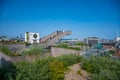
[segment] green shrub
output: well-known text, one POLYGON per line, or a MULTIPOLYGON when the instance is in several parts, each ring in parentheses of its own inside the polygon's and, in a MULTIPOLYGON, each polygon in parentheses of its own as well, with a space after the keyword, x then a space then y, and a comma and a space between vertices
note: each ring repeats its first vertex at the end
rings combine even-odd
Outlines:
POLYGON ((0 80, 10 80, 12 77, 12 80, 15 80, 16 76, 16 70, 17 72, 15 65, 12 64, 10 63, 6 65, 3 66, 5 67, 0 67, 0 80))
POLYGON ((81 50, 80 47, 73 47, 69 46, 66 44, 64 43, 59 44, 52 47, 55 47, 62 48, 75 50, 81 50))
MULTIPOLYGON (((59 57, 53 58, 55 57, 49 57, 42 59, 35 60, 35 61, 30 63, 23 61, 25 62, 19 62, 5 66, 0 68, 0 79, 3 80, 62 80, 64 79, 64 75, 67 69, 67 67, 77 63, 80 63, 81 61, 82 66, 81 64, 82 69, 86 70, 87 71, 91 74, 90 76, 90 80, 120 80, 120 75, 119 77, 120 71, 120 62, 117 60, 113 60, 109 58, 103 57, 92 58, 88 59, 84 59, 83 57, 71 54, 72 55, 64 55, 59 57)), ((81 70, 78 70, 77 73, 81 75, 81 70)))
POLYGON ((66 55, 59 57, 55 58, 53 57, 49 57, 41 59, 35 60, 34 62, 30 62, 30 63, 23 61, 25 62, 19 62, 12 64, 15 65, 11 67, 9 66, 0 68, 0 78, 3 80, 63 80, 64 78, 64 74, 65 74, 64 72, 68 69, 66 68, 70 65, 72 65, 81 61, 83 59, 79 56, 73 55, 66 55))
POLYGON ((4 53, 2 54, 5 54, 9 56, 20 56, 22 55, 16 52, 12 52, 7 46, 0 46, 0 51, 4 53))
POLYGON ((30 49, 23 52, 23 55, 36 55, 41 53, 45 50, 41 47, 34 47, 30 48, 30 49))
POLYGON ((81 56, 76 55, 72 54, 68 54, 70 55, 63 55, 56 58, 60 61, 63 61, 64 62, 66 66, 70 66, 76 63, 78 63, 82 61, 83 60, 85 59, 81 56))
POLYGON ((9 50, 9 48, 5 46, 2 46, 1 49, 1 51, 5 54, 10 56, 14 54, 9 50))
POLYGON ((111 50, 108 52, 113 55, 114 53, 115 55, 115 51, 111 50))
POLYGON ((77 42, 73 45, 83 46, 87 46, 88 45, 82 42, 77 42))
POLYGON ((120 66, 120 62, 116 60, 113 60, 109 58, 101 57, 97 57, 99 58, 92 58, 83 62, 82 64, 82 68, 91 73, 91 80, 119 80, 120 78, 119 73, 120 75, 120 68, 119 70, 120 66))
POLYGON ((50 67, 51 79, 52 80, 64 80, 64 76, 65 72, 67 69, 67 67, 65 67, 64 63, 57 60, 55 60, 49 63, 50 67))
POLYGON ((44 60, 38 60, 32 63, 25 63, 27 62, 17 63, 16 65, 18 70, 16 75, 16 79, 19 80, 50 80, 50 72, 48 63, 44 60))

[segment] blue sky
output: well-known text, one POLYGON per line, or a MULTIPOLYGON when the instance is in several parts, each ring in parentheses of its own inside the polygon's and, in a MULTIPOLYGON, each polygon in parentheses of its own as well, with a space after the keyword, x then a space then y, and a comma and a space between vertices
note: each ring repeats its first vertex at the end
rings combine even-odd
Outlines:
POLYGON ((72 31, 72 35, 65 38, 85 38, 91 36, 96 36, 101 38, 114 39, 117 33, 117 30, 120 30, 120 0, 0 0, 0 35, 17 36, 19 36, 22 32, 23 36, 25 32, 39 32, 41 36, 42 37, 51 33, 57 30, 70 30, 72 31))

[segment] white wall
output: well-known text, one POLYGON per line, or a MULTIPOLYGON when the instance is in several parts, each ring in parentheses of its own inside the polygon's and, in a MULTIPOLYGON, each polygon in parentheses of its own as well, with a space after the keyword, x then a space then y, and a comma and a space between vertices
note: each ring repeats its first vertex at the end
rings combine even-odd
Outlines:
POLYGON ((25 33, 25 42, 32 43, 34 43, 34 40, 36 40, 36 43, 39 43, 40 36, 39 33, 28 32, 29 41, 28 39, 27 41, 27 33, 25 33), (34 36, 35 33, 37 36, 37 38, 32 37, 34 36))

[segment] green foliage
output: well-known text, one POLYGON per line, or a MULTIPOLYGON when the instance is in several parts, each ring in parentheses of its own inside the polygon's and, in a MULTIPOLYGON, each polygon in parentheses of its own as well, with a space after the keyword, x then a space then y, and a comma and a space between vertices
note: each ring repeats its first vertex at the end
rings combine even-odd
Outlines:
POLYGON ((119 73, 120 75, 120 68, 119 70, 120 64, 120 62, 116 60, 111 60, 113 59, 102 57, 98 57, 100 58, 92 58, 89 60, 84 61, 82 65, 82 68, 91 73, 92 75, 91 76, 91 80, 119 80, 120 78, 119 73))
POLYGON ((77 74, 82 75, 81 70, 79 70, 78 69, 77 74))
MULTIPOLYGON (((84 59, 83 57, 71 54, 72 55, 64 55, 59 57, 53 58, 55 57, 49 57, 42 59, 35 60, 34 62, 28 62, 30 63, 23 61, 25 62, 19 62, 9 65, 5 66, 0 68, 0 79, 3 80, 63 80, 64 78, 64 73, 67 69, 67 67, 77 63, 80 63, 81 61, 82 67, 83 69, 87 71, 91 74, 90 79, 91 80, 120 80, 120 75, 119 77, 120 71, 120 62, 116 60, 113 60, 109 58, 104 57, 100 57, 88 59, 84 59)), ((81 70, 79 70, 76 72, 80 75, 82 75, 81 72, 81 70)))
POLYGON ((51 60, 52 62, 52 58, 45 58, 47 59, 37 60, 34 62, 30 63, 24 62, 20 62, 16 64, 17 72, 16 76, 16 80, 50 80, 51 76, 50 77, 50 72, 49 65, 48 65, 51 60))
POLYGON ((0 51, 4 53, 2 54, 5 54, 9 56, 20 56, 22 55, 16 52, 12 52, 7 46, 0 46, 0 51))
POLYGON ((88 45, 82 42, 77 42, 73 45, 83 46, 87 46, 88 45))
POLYGON ((64 63, 57 60, 55 60, 49 63, 50 67, 51 77, 52 80, 64 80, 64 73, 67 69, 67 67, 65 67, 64 63))
POLYGON ((23 52, 23 55, 36 55, 42 53, 44 51, 42 47, 34 47, 30 48, 30 49, 23 52))
POLYGON ((114 53, 115 55, 115 51, 111 50, 108 52, 113 55, 114 53))
POLYGON ((10 64, 6 65, 5 66, 0 68, 0 80, 10 80, 11 76, 13 79, 12 80, 14 80, 15 76, 16 77, 15 73, 16 75, 16 68, 13 64, 9 63, 10 64))
POLYGON ((16 64, 18 71, 17 72, 16 79, 19 80, 49 80, 50 77, 49 74, 50 76, 49 72, 49 68, 47 64, 46 65, 44 64, 40 61, 37 61, 32 63, 27 63, 21 62, 23 63, 16 64))
POLYGON ((12 56, 13 54, 9 49, 8 47, 4 46, 1 47, 1 52, 2 52, 7 55, 12 56))
POLYGON ((2 47, 2 46, 0 43, 0 51, 2 47))
POLYGON ((56 46, 56 47, 67 48, 69 46, 65 43, 61 43, 57 45, 56 46))
POLYGON ((84 61, 84 58, 80 56, 72 54, 68 54, 70 55, 63 55, 59 57, 56 58, 60 61, 63 61, 67 67, 68 66, 69 66, 73 64, 81 62, 83 59, 84 61))
POLYGON ((75 50, 81 50, 80 47, 73 47, 69 46, 65 43, 60 43, 62 44, 59 44, 53 47, 55 47, 62 48, 75 50))
POLYGON ((78 57, 74 55, 64 55, 64 56, 56 58, 52 57, 48 57, 43 59, 34 60, 36 61, 30 63, 23 61, 25 62, 19 62, 12 64, 15 65, 11 67, 9 66, 0 68, 0 78, 3 80, 63 80, 64 78, 64 72, 68 69, 66 68, 70 65, 74 65, 72 64, 77 63, 82 60, 78 58, 82 58, 80 57, 78 57))

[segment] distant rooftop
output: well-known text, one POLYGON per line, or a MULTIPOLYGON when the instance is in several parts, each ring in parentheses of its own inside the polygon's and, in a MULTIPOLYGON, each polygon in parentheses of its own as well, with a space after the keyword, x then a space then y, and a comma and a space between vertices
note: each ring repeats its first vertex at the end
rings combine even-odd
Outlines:
POLYGON ((98 37, 88 37, 88 39, 98 39, 98 37))

